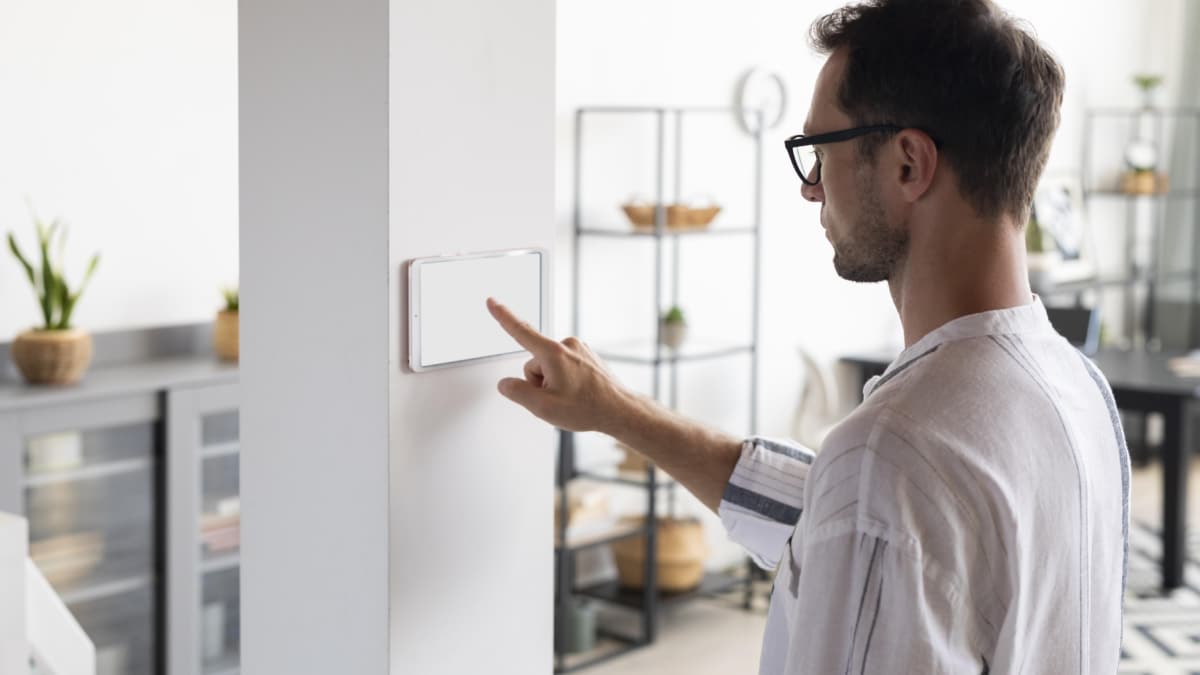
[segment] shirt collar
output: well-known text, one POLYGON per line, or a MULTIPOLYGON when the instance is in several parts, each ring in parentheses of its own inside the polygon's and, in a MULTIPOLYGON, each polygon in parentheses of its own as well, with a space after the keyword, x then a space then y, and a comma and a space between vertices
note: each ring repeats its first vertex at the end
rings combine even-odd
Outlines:
POLYGON ((864 386, 863 395, 865 400, 881 381, 907 366, 915 360, 935 350, 945 343, 982 336, 1010 334, 1031 334, 1045 331, 1054 332, 1045 308, 1039 296, 1035 294, 1031 303, 1014 307, 966 315, 952 320, 935 329, 907 348, 889 365, 882 375, 872 377, 864 386))

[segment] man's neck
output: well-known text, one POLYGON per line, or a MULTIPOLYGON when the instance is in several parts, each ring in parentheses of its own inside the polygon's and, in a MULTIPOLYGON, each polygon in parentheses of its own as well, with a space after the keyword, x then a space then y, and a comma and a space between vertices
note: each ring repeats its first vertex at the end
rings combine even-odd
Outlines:
POLYGON ((1025 305, 1033 301, 1028 281, 1024 237, 1009 218, 990 224, 967 218, 958 221, 911 228, 908 254, 888 280, 889 288, 902 323, 906 349, 926 335, 948 322, 970 314, 1025 305))

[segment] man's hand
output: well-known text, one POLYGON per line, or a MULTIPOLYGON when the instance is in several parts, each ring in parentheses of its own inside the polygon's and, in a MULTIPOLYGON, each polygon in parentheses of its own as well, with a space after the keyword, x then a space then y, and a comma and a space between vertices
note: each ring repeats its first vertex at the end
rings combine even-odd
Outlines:
POLYGON ((572 336, 558 342, 543 335, 493 299, 488 297, 487 306, 493 317, 533 357, 523 365, 525 378, 504 378, 497 383, 500 393, 527 409, 536 416, 559 428, 571 431, 598 431, 611 434, 620 423, 633 397, 604 367, 602 363, 586 344, 572 336))

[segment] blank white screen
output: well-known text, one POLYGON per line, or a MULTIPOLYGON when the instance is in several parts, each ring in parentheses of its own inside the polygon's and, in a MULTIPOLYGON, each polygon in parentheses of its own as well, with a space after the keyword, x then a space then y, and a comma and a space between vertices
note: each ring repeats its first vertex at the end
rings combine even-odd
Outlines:
POLYGON ((541 255, 537 253, 421 263, 418 270, 420 277, 419 331, 420 337, 420 366, 424 367, 489 356, 523 351, 522 347, 503 330, 487 310, 486 297, 493 297, 523 320, 543 332, 541 313, 541 255))

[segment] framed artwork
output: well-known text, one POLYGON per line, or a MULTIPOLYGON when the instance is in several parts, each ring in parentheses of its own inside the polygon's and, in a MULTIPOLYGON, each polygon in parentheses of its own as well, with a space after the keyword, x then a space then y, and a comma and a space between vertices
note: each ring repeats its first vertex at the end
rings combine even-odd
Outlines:
POLYGON ((1032 215, 1047 238, 1046 246, 1058 254, 1060 261, 1055 267, 1053 276, 1056 282, 1077 281, 1091 278, 1095 275, 1094 245, 1084 210, 1082 181, 1077 173, 1051 173, 1043 176, 1034 195, 1032 215))

